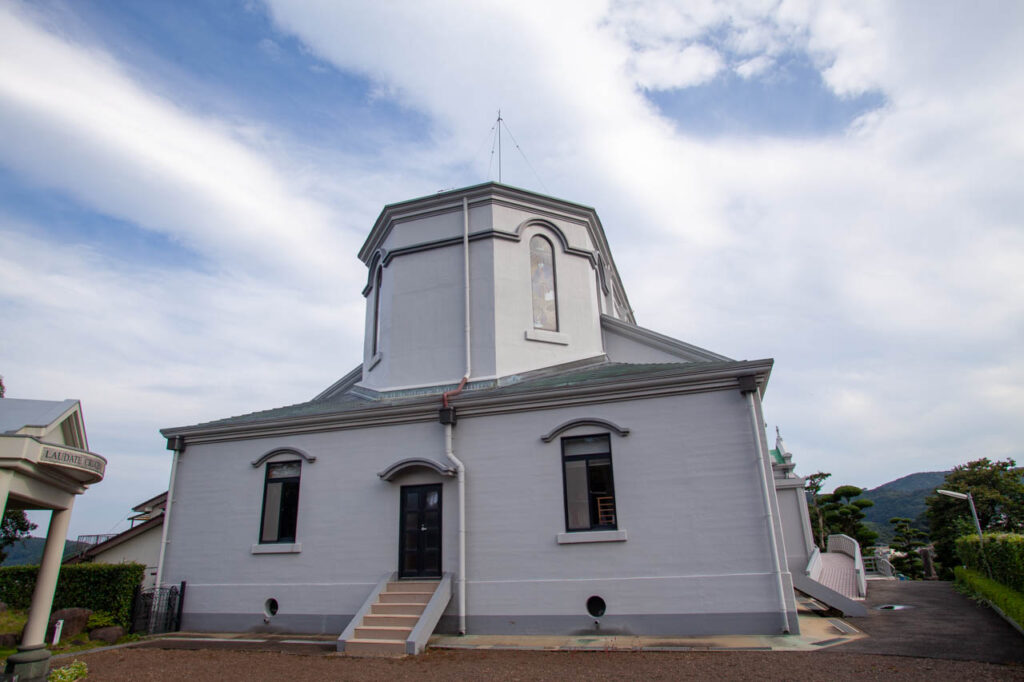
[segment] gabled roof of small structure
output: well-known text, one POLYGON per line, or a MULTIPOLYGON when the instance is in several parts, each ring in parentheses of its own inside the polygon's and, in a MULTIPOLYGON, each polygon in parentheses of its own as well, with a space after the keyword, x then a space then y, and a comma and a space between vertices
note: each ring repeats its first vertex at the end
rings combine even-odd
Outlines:
POLYGON ((161 514, 118 534, 102 542, 92 546, 68 559, 65 563, 79 563, 87 560, 154 529, 162 527, 165 515, 161 514))
POLYGON ((26 427, 46 427, 57 421, 70 409, 77 405, 79 401, 71 399, 56 401, 27 399, 1 398, 0 403, 0 434, 13 434, 26 427))

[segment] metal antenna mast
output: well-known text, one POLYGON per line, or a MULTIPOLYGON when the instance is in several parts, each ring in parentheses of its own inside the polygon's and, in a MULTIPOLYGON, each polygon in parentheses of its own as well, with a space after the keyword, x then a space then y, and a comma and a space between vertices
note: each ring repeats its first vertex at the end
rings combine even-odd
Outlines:
POLYGON ((499 183, 503 182, 502 181, 502 171, 501 148, 501 127, 502 121, 501 112, 499 108, 498 113, 497 121, 498 143, 498 150, 499 172, 499 183))

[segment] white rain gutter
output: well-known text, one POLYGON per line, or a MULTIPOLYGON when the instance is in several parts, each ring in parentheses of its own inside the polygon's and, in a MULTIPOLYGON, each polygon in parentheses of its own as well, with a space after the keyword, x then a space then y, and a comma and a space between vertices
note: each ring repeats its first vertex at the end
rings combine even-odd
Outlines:
POLYGON ((772 557, 782 620, 782 630, 786 635, 790 632, 784 588, 774 519, 771 509, 764 451, 761 442, 760 421, 757 414, 754 396, 757 391, 755 382, 754 390, 747 392, 758 458, 758 464, 765 510, 768 523, 772 557))
POLYGON ((160 548, 156 578, 155 587, 159 588, 162 584, 163 573, 166 550, 168 543, 170 520, 170 515, 172 506, 176 472, 180 455, 179 451, 175 450, 173 456, 167 495, 163 512, 162 536, 160 548))
MULTIPOLYGON (((462 461, 455 456, 453 448, 453 423, 444 423, 445 455, 455 466, 457 475, 459 533, 458 538, 458 581, 457 586, 458 600, 459 634, 466 635, 466 522, 465 467, 462 461)), ((465 373, 459 384, 458 388, 443 395, 443 405, 448 408, 448 398, 461 392, 471 375, 471 323, 470 312, 471 298, 470 294, 469 221, 468 199, 463 196, 463 205, 464 297, 465 333, 465 373)))
POLYGON ((451 424, 444 424, 445 440, 445 456, 456 465, 457 478, 459 518, 458 557, 459 566, 457 590, 458 594, 459 635, 466 635, 465 581, 466 559, 465 539, 466 535, 465 518, 465 468, 462 462, 454 455, 452 444, 452 434, 453 428, 451 424))

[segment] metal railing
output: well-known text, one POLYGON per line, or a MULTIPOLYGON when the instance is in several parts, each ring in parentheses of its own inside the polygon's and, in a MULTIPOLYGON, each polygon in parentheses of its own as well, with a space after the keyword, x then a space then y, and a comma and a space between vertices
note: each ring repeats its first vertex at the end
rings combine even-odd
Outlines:
POLYGON ((828 537, 827 546, 827 551, 841 553, 851 557, 854 561, 855 574, 857 585, 858 595, 865 598, 867 591, 864 561, 862 557, 859 545, 856 540, 848 536, 841 534, 835 534, 828 537))
POLYGON ((97 545, 119 535, 115 533, 112 534, 79 535, 76 541, 80 544, 93 545, 97 545))
POLYGON ((138 633, 155 634, 177 631, 180 627, 186 583, 182 581, 179 585, 168 585, 143 589, 137 592, 133 607, 132 632, 138 633))
POLYGON ((877 555, 873 556, 864 557, 864 562, 865 570, 870 574, 891 578, 895 577, 895 570, 893 565, 886 558, 877 555))

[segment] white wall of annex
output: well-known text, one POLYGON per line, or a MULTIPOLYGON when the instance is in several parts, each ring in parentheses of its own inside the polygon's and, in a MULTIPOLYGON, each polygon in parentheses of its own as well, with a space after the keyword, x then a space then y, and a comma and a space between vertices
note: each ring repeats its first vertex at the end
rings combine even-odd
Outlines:
POLYGON ((158 525, 145 532, 130 539, 106 551, 97 554, 93 559, 93 563, 116 564, 132 562, 144 564, 146 569, 142 585, 144 587, 150 587, 154 586, 162 534, 162 526, 158 525))

